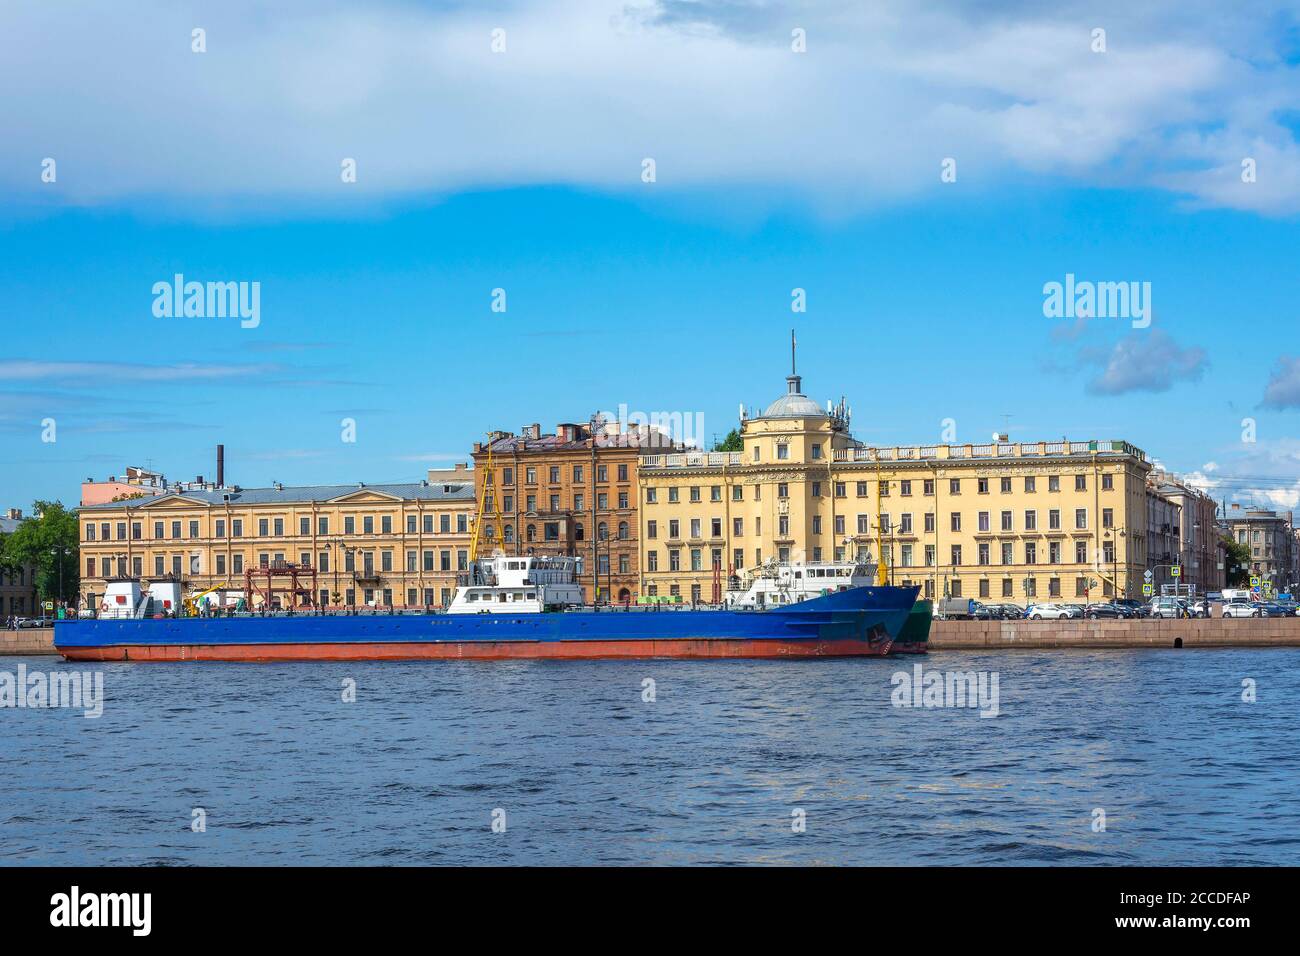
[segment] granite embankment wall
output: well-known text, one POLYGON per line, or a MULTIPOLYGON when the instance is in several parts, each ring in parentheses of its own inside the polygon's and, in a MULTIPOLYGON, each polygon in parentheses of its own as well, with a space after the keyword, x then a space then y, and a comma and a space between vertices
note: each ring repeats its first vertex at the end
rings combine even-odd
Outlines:
POLYGON ((964 621, 935 620, 931 631, 929 646, 932 650, 957 649, 1005 649, 1175 647, 1279 647, 1300 646, 1300 617, 1258 619, 1242 618, 1217 618, 1184 620, 964 621))
POLYGON ((20 655, 51 654, 55 653, 53 646, 53 628, 27 629, 16 630, 5 628, 0 630, 0 655, 20 655))

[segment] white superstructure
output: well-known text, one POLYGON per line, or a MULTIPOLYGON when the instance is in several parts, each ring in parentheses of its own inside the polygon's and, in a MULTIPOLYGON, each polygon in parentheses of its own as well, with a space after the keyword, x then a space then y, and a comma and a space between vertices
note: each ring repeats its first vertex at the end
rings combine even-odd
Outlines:
POLYGON ((769 562, 750 573, 748 587, 727 591, 723 605, 734 608, 758 608, 790 604, 842 590, 873 585, 876 568, 875 564, 852 562, 818 562, 803 564, 783 564, 769 562))
POLYGON ((495 555, 490 558, 477 561, 456 591, 446 613, 534 613, 553 608, 583 605, 583 592, 577 581, 581 566, 581 559, 572 557, 495 555))

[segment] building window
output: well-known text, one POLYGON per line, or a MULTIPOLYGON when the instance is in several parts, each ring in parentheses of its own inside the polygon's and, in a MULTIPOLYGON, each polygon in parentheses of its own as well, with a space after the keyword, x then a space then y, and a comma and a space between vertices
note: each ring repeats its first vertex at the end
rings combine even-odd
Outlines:
POLYGON ((1101 475, 1101 486, 1102 490, 1113 490, 1113 474, 1106 473, 1101 475))
POLYGON ((961 532, 961 516, 960 512, 952 512, 950 515, 950 530, 954 532, 961 532))
POLYGON ((1075 476, 1075 491, 1086 491, 1087 489, 1086 475, 1081 474, 1075 476))
POLYGON ((1048 476, 1048 488, 1049 492, 1059 492, 1060 488, 1060 481, 1059 476, 1055 475, 1048 476))
POLYGON ((954 567, 962 565, 962 549, 961 545, 951 545, 951 563, 954 567))
POLYGON ((988 479, 983 477, 977 478, 977 493, 982 494, 987 494, 989 490, 988 479))
POLYGON ((1075 523, 1076 529, 1087 529, 1087 513, 1086 509, 1081 508, 1076 510, 1075 515, 1075 523))
POLYGON ((960 495, 960 479, 950 479, 950 494, 955 495, 960 495))

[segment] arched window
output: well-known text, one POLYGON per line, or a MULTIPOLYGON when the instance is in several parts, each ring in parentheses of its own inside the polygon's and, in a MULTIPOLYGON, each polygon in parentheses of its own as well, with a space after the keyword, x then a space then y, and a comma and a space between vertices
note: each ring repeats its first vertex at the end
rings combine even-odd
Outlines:
POLYGON ((529 543, 535 541, 536 532, 535 525, 529 524, 526 528, 526 539, 529 543))
POLYGON ((579 522, 574 525, 574 536, 576 541, 580 541, 584 540, 585 533, 583 524, 579 522))
POLYGON ((489 541, 494 540, 495 536, 495 530, 493 524, 487 524, 485 527, 485 536, 489 541))
POLYGON ((618 538, 621 540, 627 540, 629 537, 630 531, 628 522, 624 521, 620 521, 618 528, 618 538))
POLYGON ((608 528, 606 522, 599 522, 597 530, 597 539, 603 541, 608 539, 608 528))
POLYGON ((514 530, 512 524, 506 524, 503 528, 503 538, 506 543, 510 543, 514 541, 514 530))

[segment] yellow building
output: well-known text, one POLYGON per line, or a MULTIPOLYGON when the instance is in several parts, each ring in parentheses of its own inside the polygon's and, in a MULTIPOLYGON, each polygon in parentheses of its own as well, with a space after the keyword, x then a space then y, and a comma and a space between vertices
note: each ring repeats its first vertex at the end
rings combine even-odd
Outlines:
POLYGON ((952 596, 1022 603, 1055 599, 1080 602, 1103 595, 1139 596, 1146 563, 1146 477, 1151 468, 1142 451, 1123 441, 1006 442, 874 448, 853 440, 845 406, 825 410, 801 393, 801 379, 793 374, 787 378, 788 391, 760 413, 741 421, 742 451, 643 455, 639 464, 641 592, 646 595, 679 595, 683 601, 714 601, 729 577, 768 561, 876 560, 878 546, 892 583, 920 585, 926 597, 952 596))
MULTIPOLYGON (((83 606, 98 608, 108 580, 131 578, 146 580, 181 579, 186 593, 220 585, 243 590, 245 570, 294 564, 316 572, 315 602, 322 605, 444 606, 450 601, 458 572, 467 568, 475 507, 473 477, 467 472, 464 481, 441 483, 427 481, 409 484, 247 488, 234 487, 173 491, 79 508, 81 531, 81 587, 83 606)), ((288 604, 288 594, 278 594, 276 603, 288 604)), ((309 603, 304 593, 296 603, 309 603)))

